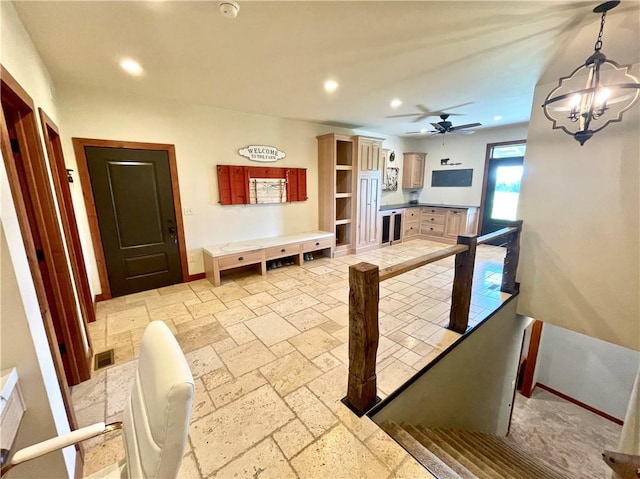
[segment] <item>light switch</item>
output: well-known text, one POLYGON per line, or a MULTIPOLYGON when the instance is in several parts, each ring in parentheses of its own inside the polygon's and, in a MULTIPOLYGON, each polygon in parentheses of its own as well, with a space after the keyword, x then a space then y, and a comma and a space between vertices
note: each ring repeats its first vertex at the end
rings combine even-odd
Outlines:
POLYGON ((183 208, 183 212, 185 216, 188 215, 193 215, 194 213, 194 209, 192 208, 183 208))

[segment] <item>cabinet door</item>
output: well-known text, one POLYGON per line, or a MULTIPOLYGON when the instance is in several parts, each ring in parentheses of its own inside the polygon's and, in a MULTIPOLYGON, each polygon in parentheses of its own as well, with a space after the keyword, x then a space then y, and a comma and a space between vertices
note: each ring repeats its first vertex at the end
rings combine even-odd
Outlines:
POLYGON ((373 163, 371 144, 365 141, 360 141, 359 166, 360 171, 370 171, 372 168, 372 161, 373 163))
POLYGON ((412 188, 422 188, 424 184, 425 161, 425 157, 422 155, 416 155, 413 159, 412 164, 413 162, 411 173, 411 182, 412 188))
POLYGON ((370 201, 368 214, 367 235, 367 245, 376 245, 378 238, 378 228, 379 224, 378 221, 379 200, 381 188, 381 179, 379 174, 375 174, 370 177, 369 185, 369 195, 370 201))
POLYGON ((386 245, 390 244, 391 221, 391 215, 387 214, 381 217, 382 221, 382 225, 381 226, 382 230, 381 245, 386 245))
POLYGON ((393 221, 392 242, 399 242, 402 237, 402 226, 403 214, 400 212, 393 214, 393 221))
POLYGON ((378 239, 378 214, 380 190, 380 174, 366 174, 359 177, 358 187, 357 246, 377 245, 378 239))
POLYGON ((466 226, 466 212, 463 210, 459 210, 454 209, 447 211, 445 223, 444 236, 450 238, 457 238, 458 235, 464 233, 466 226))
POLYGON ((370 150, 371 150, 372 166, 371 170, 376 171, 381 171, 382 165, 382 149, 380 144, 376 143, 372 143, 370 150))

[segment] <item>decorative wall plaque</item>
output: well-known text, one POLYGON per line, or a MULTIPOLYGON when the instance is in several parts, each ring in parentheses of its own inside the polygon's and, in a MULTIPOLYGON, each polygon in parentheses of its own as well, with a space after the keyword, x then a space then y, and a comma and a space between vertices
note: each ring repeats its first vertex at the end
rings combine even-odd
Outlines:
POLYGON ((274 147, 263 145, 250 145, 237 151, 241 156, 245 157, 252 161, 265 162, 274 162, 286 157, 286 153, 274 147))

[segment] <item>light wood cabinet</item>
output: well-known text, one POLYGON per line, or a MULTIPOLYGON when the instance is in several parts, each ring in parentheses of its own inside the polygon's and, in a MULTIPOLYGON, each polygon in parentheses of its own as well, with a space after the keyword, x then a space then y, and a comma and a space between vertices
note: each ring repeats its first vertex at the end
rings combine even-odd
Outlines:
POLYGON ((378 247, 378 215, 381 187, 381 176, 380 172, 373 172, 371 173, 360 173, 358 180, 358 200, 356 254, 357 253, 378 247))
POLYGON ((410 153, 404 153, 403 164, 402 187, 405 188, 422 188, 424 185, 424 178, 426 157, 426 153, 408 152, 410 153))
POLYGON ((458 235, 463 234, 475 234, 477 229, 477 207, 458 208, 448 207, 420 207, 420 212, 419 235, 431 240, 449 243, 456 243, 458 235))
POLYGON ((381 171, 382 167, 382 139, 358 136, 356 139, 359 153, 358 162, 360 171, 381 171))
POLYGON ((380 231, 381 237, 380 242, 380 246, 388 246, 402 242, 403 234, 404 236, 403 225, 404 209, 400 209, 398 210, 389 210, 380 213, 380 231))
POLYGON ((339 256, 374 247, 378 245, 378 213, 381 186, 382 148, 383 139, 371 137, 329 134, 318 136, 319 213, 319 226, 322 230, 335 232, 336 243, 333 256, 339 256))
POLYGON ((336 240, 334 255, 339 256, 352 252, 353 245, 354 205, 355 178, 354 174, 357 170, 357 156, 354 150, 355 146, 353 137, 333 134, 327 134, 317 138, 318 144, 319 198, 319 227, 322 231, 334 231, 336 240))
POLYGON ((445 237, 457 240, 457 235, 467 232, 466 223, 467 211, 460 209, 449 209, 446 213, 444 235, 445 237))

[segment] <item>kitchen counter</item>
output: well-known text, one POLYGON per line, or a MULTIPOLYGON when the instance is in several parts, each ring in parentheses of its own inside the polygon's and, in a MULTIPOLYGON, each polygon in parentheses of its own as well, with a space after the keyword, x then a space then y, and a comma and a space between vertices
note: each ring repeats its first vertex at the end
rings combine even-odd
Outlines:
POLYGON ((382 205, 378 211, 386 211, 390 210, 406 208, 423 207, 432 207, 455 208, 477 208, 477 206, 462 205, 440 204, 436 204, 422 203, 414 204, 405 203, 401 204, 387 205, 382 205))

